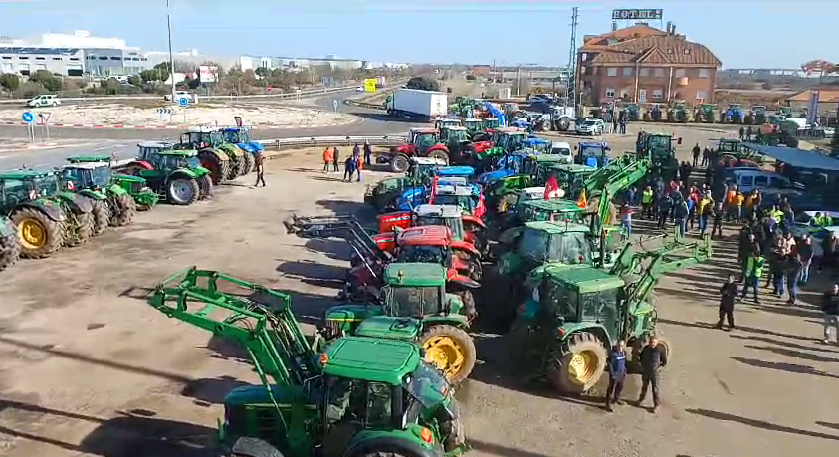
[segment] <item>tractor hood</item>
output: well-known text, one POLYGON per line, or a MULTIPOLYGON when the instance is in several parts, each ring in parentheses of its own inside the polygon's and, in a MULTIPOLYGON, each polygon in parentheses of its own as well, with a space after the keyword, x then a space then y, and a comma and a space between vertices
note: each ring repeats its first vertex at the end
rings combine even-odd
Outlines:
POLYGON ((356 329, 355 336, 402 340, 411 341, 417 338, 421 329, 421 321, 411 318, 380 316, 376 316, 363 320, 356 329))
POLYGON ((93 207, 93 203, 91 199, 82 195, 70 192, 59 192, 57 195, 60 199, 70 206, 71 210, 76 213, 90 213, 93 207))
POLYGON ((356 323, 373 316, 378 316, 383 314, 383 310, 377 306, 353 305, 341 305, 327 309, 324 315, 324 320, 339 323, 356 323))
POLYGON ((264 147, 260 142, 243 142, 237 143, 238 147, 246 151, 251 153, 255 153, 264 151, 264 147))
POLYGON ((137 176, 122 174, 114 174, 113 178, 118 179, 122 182, 130 183, 145 184, 146 180, 147 179, 137 176))
MULTIPOLYGON (((253 404, 271 404, 272 400, 267 387, 263 385, 245 385, 237 387, 230 391, 224 399, 224 405, 228 407, 235 406, 253 404)), ((275 384, 270 387, 274 399, 281 405, 287 405, 305 401, 305 395, 302 386, 289 385, 279 386, 275 384)))
POLYGON ((508 169, 502 169, 483 173, 478 176, 477 182, 485 186, 493 182, 515 174, 515 171, 508 169))

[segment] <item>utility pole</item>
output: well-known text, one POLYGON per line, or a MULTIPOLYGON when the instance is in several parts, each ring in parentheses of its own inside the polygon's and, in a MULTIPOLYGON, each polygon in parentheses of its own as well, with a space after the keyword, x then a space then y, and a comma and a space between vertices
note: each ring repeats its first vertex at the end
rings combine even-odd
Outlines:
POLYGON ((517 90, 516 92, 517 96, 521 96, 521 64, 518 64, 517 69, 516 80, 517 78, 517 90))
POLYGON ((169 59, 170 67, 171 89, 171 97, 173 103, 178 103, 175 99, 175 75, 174 62, 172 48, 171 22, 170 15, 170 1, 168 0, 166 1, 167 13, 167 23, 168 37, 169 59))
POLYGON ((567 72, 568 72, 566 87, 566 108, 569 104, 569 99, 574 100, 571 104, 576 110, 577 98, 576 94, 577 78, 577 71, 576 28, 578 24, 578 7, 573 7, 572 10, 571 34, 569 48, 569 52, 567 72))

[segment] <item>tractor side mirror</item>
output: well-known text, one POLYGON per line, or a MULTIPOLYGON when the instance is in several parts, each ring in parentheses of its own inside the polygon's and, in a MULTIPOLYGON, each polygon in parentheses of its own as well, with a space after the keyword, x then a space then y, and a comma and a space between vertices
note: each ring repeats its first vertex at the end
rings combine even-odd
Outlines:
POLYGON ((677 138, 677 144, 680 145, 681 145, 683 140, 682 137, 678 137, 680 138, 677 138))

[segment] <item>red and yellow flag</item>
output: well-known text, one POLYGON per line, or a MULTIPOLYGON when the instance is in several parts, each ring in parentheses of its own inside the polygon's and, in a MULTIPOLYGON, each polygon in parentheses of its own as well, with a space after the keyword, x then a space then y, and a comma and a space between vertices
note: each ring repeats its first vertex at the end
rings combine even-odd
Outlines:
POLYGON ((583 189, 577 202, 577 203, 579 207, 584 209, 588 207, 588 204, 585 192, 585 189, 583 189))

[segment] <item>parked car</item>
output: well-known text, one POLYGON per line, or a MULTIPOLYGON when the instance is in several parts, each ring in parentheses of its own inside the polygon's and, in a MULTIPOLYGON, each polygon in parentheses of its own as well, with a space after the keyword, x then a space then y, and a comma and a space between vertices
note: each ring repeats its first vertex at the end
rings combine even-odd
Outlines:
POLYGON ((361 86, 358 86, 355 88, 355 92, 363 92, 364 90, 365 89, 361 86))
POLYGON ((605 131, 605 122, 601 119, 586 119, 581 122, 576 123, 575 127, 577 135, 578 134, 602 135, 605 131))
POLYGON ((569 164, 573 163, 573 155, 570 144, 566 142, 558 142, 556 141, 551 143, 551 149, 550 153, 559 155, 562 159, 559 163, 565 163, 569 164))
POLYGON ((177 91, 172 94, 168 94, 164 95, 164 101, 177 101, 183 98, 188 99, 191 104, 197 103, 197 96, 195 93, 191 93, 187 91, 177 91))
POLYGON ((755 189, 763 190, 768 189, 792 189, 803 190, 804 186, 798 183, 791 182, 788 178, 777 173, 749 167, 734 167, 726 170, 726 179, 737 185, 739 190, 745 194, 755 189))
POLYGON ((26 102, 26 106, 34 108, 41 107, 55 107, 60 105, 61 103, 60 99, 55 95, 39 95, 26 102))

